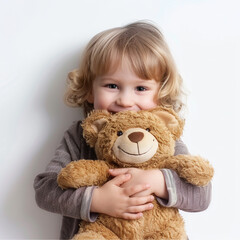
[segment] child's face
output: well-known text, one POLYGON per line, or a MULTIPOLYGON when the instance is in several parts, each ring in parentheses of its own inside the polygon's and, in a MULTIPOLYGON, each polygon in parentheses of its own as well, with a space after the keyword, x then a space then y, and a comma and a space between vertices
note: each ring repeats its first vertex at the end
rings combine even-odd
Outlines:
POLYGON ((157 106, 157 95, 159 90, 160 84, 153 79, 151 80, 147 80, 139 78, 132 70, 129 66, 130 66, 129 62, 125 59, 117 68, 115 72, 96 77, 93 82, 93 89, 88 101, 94 105, 94 109, 106 110, 110 112, 115 113, 121 111, 132 110, 136 111, 141 110, 145 110, 153 108, 157 106))

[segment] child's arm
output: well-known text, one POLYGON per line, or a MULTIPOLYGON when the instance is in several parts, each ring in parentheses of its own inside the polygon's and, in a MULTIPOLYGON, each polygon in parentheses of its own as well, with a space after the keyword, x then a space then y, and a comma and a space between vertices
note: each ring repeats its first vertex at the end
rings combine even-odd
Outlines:
MULTIPOLYGON (((175 171, 169 169, 155 170, 143 170, 137 169, 131 168, 133 169, 115 169, 110 173, 114 176, 118 176, 119 174, 123 174, 130 173, 132 176, 131 180, 126 183, 121 187, 124 187, 144 183, 148 183, 151 187, 147 190, 137 194, 136 196, 141 196, 148 195, 154 193, 157 197, 158 202, 162 205, 169 207, 175 207, 187 211, 203 211, 209 206, 211 197, 211 183, 203 187, 199 187, 188 183, 182 179, 177 175, 175 171)), ((177 141, 175 148, 175 155, 182 154, 189 154, 189 153, 185 145, 182 141, 177 141)))
POLYGON ((162 170, 162 171, 164 175, 165 179, 169 179, 166 181, 167 187, 169 194, 169 199, 167 200, 161 198, 157 198, 158 202, 162 205, 168 207, 175 207, 184 211, 192 212, 196 212, 203 211, 208 208, 209 205, 211 200, 211 192, 212 190, 211 181, 208 185, 201 187, 190 184, 186 182, 178 176, 176 172, 172 170, 166 169, 162 170))
MULTIPOLYGON (((211 181, 208 185, 201 187, 196 186, 188 183, 179 177, 175 171, 168 169, 163 169, 162 172, 164 176, 169 195, 169 199, 167 201, 161 198, 157 198, 158 202, 162 205, 169 207, 175 207, 182 210, 192 212, 197 212, 205 210, 209 206, 211 199, 211 192, 212 190, 211 181)), ((175 148, 175 155, 184 154, 190 154, 185 144, 180 140, 176 141, 175 148)))
POLYGON ((82 129, 79 122, 71 126, 71 128, 65 133, 63 138, 57 149, 53 158, 49 164, 44 172, 36 176, 34 183, 35 195, 36 201, 39 207, 51 212, 58 213, 62 215, 77 219, 84 219, 88 221, 93 221, 97 218, 97 214, 90 214, 90 203, 94 186, 90 187, 84 187, 76 189, 77 190, 71 189, 63 190, 58 186, 57 182, 57 178, 58 174, 62 168, 72 161, 82 158, 87 158, 96 159, 94 151, 88 147, 82 137, 82 129))

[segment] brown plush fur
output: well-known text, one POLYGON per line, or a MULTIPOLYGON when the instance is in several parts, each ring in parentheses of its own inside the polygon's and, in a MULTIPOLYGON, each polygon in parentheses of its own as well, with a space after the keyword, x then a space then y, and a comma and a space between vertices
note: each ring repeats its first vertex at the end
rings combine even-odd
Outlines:
MULTIPOLYGON (((209 183, 213 176, 213 169, 209 162, 203 159, 199 156, 183 155, 174 156, 174 150, 175 142, 182 134, 184 123, 173 110, 161 107, 157 107, 155 110, 132 112, 130 111, 111 114, 104 111, 93 111, 85 120, 83 124, 83 130, 85 139, 90 146, 95 148, 96 153, 99 160, 88 160, 74 161, 69 164, 59 173, 58 180, 58 184, 63 188, 78 188, 84 186, 96 185, 101 186, 109 179, 108 169, 122 167, 134 167, 143 169, 166 168, 175 170, 181 178, 194 185, 203 186, 209 183), (120 130, 122 134, 118 134, 120 130)), ((146 239, 170 239, 179 240, 186 239, 186 234, 184 228, 184 222, 176 208, 166 208, 161 206, 155 200, 153 209, 145 212, 142 218, 135 220, 127 220, 111 217, 106 215, 100 214, 99 219, 94 223, 83 222, 79 231, 74 237, 74 239, 146 239)))

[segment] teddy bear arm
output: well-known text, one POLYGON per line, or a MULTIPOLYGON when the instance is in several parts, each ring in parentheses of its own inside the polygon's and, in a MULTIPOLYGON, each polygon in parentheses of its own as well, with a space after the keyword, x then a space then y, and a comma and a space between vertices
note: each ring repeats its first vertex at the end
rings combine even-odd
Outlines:
POLYGON ((194 185, 200 186, 204 186, 208 184, 211 180, 213 176, 214 172, 213 168, 208 161, 199 156, 183 155, 176 155, 178 156, 173 156, 168 159, 167 159, 165 167, 171 169, 175 170, 181 178, 185 179, 188 182, 194 185))
POLYGON ((99 160, 86 160, 82 159, 84 160, 73 161, 66 166, 66 167, 62 169, 58 175, 57 181, 59 186, 63 189, 72 188, 77 188, 85 186, 102 185, 108 180, 109 176, 109 175, 108 171, 110 167, 105 161, 99 160))

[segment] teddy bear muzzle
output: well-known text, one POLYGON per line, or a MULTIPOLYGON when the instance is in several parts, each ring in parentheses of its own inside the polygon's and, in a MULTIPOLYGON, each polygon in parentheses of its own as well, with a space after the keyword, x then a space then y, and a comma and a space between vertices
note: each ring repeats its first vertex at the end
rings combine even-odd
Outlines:
POLYGON ((117 138, 113 146, 113 152, 117 158, 119 160, 122 162, 136 164, 145 162, 149 160, 154 156, 157 151, 158 147, 158 142, 154 136, 151 133, 144 129, 140 128, 130 128, 124 132, 117 138))

